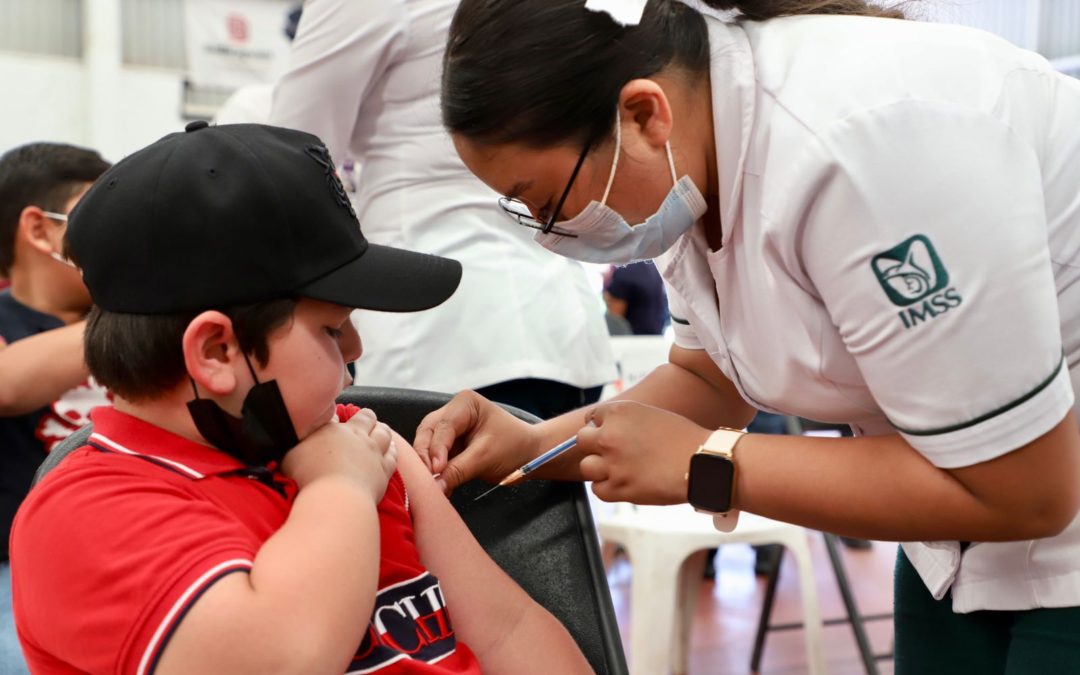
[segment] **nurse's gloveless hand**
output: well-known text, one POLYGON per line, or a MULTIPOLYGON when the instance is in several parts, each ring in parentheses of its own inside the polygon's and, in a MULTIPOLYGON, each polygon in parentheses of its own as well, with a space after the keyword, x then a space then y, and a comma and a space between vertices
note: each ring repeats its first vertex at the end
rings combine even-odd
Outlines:
POLYGON ((578 433, 578 449, 585 455, 580 464, 581 475, 587 480, 593 481, 593 492, 602 500, 662 505, 684 503, 687 498, 687 473, 691 456, 712 432, 686 418, 659 408, 631 401, 616 401, 597 406, 591 418, 591 424, 578 433))
POLYGON ((500 407, 475 392, 466 391, 458 394, 443 407, 429 414, 423 419, 416 432, 414 447, 421 459, 432 473, 437 476, 443 491, 448 494, 461 484, 475 478, 482 478, 491 482, 497 482, 533 457, 537 451, 537 440, 530 424, 518 419, 500 407))

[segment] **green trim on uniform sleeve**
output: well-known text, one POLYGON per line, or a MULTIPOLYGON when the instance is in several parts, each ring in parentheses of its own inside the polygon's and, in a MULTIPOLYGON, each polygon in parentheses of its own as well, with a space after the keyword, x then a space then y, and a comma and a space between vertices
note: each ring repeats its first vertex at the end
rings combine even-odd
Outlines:
POLYGON ((926 430, 912 430, 903 428, 891 422, 890 423, 897 431, 914 436, 924 436, 937 435, 957 431, 974 426, 1008 411, 1026 402, 1044 390, 1058 375, 1065 363, 1064 352, 1058 365, 1051 375, 1029 392, 1017 399, 988 413, 966 422, 936 429, 926 430))
POLYGON ((685 319, 677 317, 674 315, 670 315, 673 322, 682 325, 690 326, 690 322, 685 319))

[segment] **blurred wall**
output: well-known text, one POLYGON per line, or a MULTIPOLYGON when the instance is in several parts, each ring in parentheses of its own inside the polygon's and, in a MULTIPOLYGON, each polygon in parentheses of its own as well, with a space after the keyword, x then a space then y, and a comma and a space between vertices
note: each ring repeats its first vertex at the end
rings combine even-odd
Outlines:
POLYGON ((88 83, 96 80, 82 63, 57 59, 0 54, 0 80, 10 96, 3 96, 9 103, 0 108, 0 152, 27 142, 42 140, 64 142, 94 147, 112 162, 170 132, 180 130, 185 122, 180 115, 182 100, 182 78, 180 73, 130 67, 116 68, 110 93, 92 90, 88 83))
MULTIPOLYGON (((165 134, 183 128, 184 109, 193 110, 183 85, 186 66, 183 30, 183 0, 0 0, 0 81, 3 85, 0 112, 0 152, 31 140, 54 140, 93 146, 115 161, 165 134)), ((992 31, 1021 46, 1044 53, 1060 69, 1080 77, 1080 0, 923 0, 914 4, 918 18, 966 24, 992 31)), ((197 108, 208 118, 215 102, 197 108)))

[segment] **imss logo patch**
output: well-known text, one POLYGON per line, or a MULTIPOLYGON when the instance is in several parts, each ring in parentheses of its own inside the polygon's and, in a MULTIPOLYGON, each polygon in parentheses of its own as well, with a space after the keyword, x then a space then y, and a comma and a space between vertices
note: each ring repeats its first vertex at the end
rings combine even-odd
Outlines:
POLYGON ((907 330, 921 323, 937 317, 962 303, 962 298, 955 289, 949 287, 949 273, 929 238, 920 234, 911 237, 900 244, 873 257, 871 264, 874 274, 889 300, 895 305, 902 308, 898 315, 907 330))

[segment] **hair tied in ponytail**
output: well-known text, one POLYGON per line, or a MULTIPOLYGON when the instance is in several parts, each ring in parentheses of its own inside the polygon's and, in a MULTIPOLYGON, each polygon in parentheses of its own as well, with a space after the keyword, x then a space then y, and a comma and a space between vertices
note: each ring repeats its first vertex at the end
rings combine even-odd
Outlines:
POLYGON ((584 8, 591 11, 607 13, 615 22, 623 26, 636 26, 641 22, 648 0, 586 0, 584 8))
POLYGON ((813 14, 859 15, 901 19, 905 18, 903 6, 909 4, 910 0, 696 0, 714 9, 725 10, 737 10, 744 19, 760 21, 786 16, 813 14))

